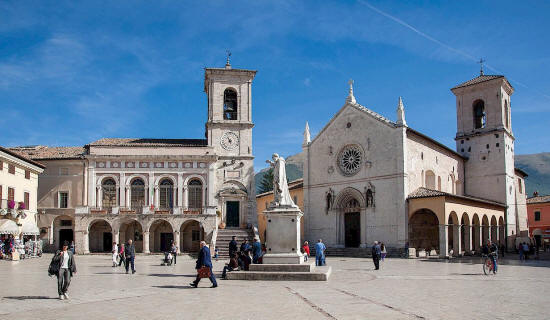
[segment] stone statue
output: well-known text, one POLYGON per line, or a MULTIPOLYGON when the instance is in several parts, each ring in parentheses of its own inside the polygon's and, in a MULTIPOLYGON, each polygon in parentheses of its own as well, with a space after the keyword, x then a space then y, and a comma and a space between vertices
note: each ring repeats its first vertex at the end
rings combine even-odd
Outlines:
POLYGON ((284 158, 279 156, 276 152, 272 156, 273 161, 269 160, 265 161, 270 164, 273 169, 273 185, 274 201, 270 203, 270 207, 282 206, 293 207, 297 207, 294 203, 290 195, 287 181, 285 164, 286 162, 284 158))

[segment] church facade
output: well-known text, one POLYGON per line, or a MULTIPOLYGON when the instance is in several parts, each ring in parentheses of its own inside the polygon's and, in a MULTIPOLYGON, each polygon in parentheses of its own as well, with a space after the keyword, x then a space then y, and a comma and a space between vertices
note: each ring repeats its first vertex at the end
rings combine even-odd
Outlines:
POLYGON ((202 239, 215 246, 218 227, 250 229, 257 225, 252 144, 252 84, 256 71, 231 68, 229 61, 224 68, 205 68, 204 88, 207 98, 207 117, 205 139, 184 139, 104 138, 80 147, 17 147, 12 150, 46 165, 46 170, 39 176, 38 217, 41 236, 53 251, 64 241, 74 241, 77 253, 109 252, 113 242, 121 243, 133 238, 138 253, 165 252, 173 240, 181 251, 196 251, 202 239))
POLYGON ((456 97, 457 129, 455 151, 407 126, 404 105, 399 97, 395 121, 388 119, 356 102, 351 82, 349 94, 344 105, 312 140, 307 123, 303 141, 304 163, 304 202, 306 239, 321 239, 330 247, 368 247, 375 241, 382 241, 390 248, 414 248, 418 251, 435 251, 441 256, 465 254, 477 251, 488 240, 512 247, 517 236, 525 236, 527 232, 524 182, 525 174, 514 166, 514 137, 511 125, 510 97, 514 90, 504 76, 481 75, 451 89, 456 97))

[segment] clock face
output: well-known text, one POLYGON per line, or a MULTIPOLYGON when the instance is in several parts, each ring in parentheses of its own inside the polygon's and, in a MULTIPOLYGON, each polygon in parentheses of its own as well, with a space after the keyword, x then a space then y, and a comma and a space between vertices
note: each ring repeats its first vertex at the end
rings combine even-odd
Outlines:
POLYGON ((232 132, 225 132, 221 138, 221 142, 220 142, 222 147, 227 150, 233 150, 238 147, 239 143, 239 140, 238 135, 232 132))

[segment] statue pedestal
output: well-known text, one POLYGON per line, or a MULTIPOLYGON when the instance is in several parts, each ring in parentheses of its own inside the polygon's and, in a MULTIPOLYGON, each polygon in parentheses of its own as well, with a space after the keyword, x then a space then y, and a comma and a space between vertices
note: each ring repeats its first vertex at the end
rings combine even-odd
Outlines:
POLYGON ((266 229, 266 247, 267 251, 263 258, 263 264, 300 264, 304 262, 303 255, 300 250, 301 246, 300 231, 300 219, 303 214, 298 207, 292 206, 277 206, 269 208, 263 212, 267 219, 266 229))

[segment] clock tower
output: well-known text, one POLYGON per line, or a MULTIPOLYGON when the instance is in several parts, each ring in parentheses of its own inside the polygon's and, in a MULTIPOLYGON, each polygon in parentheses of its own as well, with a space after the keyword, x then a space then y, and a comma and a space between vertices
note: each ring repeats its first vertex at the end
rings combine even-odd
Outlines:
POLYGON ((208 120, 206 124, 206 135, 208 146, 212 147, 218 158, 218 163, 216 167, 216 195, 218 199, 218 208, 222 213, 222 222, 226 223, 227 227, 248 227, 256 225, 255 192, 252 144, 252 130, 254 125, 252 121, 252 97, 251 90, 256 71, 232 68, 228 60, 226 66, 222 68, 206 68, 204 86, 208 101, 208 120))

